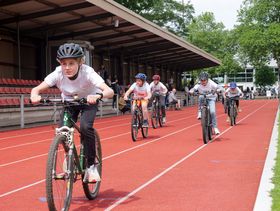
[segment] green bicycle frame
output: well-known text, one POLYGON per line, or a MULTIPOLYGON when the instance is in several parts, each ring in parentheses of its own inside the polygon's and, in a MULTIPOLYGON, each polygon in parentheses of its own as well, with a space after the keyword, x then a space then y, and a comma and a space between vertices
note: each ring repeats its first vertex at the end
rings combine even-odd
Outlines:
MULTIPOLYGON (((80 151, 80 155, 78 156, 76 147, 74 143, 72 145, 72 149, 74 153, 75 160, 78 161, 80 165, 77 165, 79 172, 81 173, 83 172, 84 162, 84 156, 85 158, 84 152, 84 148, 82 144, 81 143, 80 151)), ((72 121, 71 114, 67 111, 65 109, 63 119, 63 126, 65 126, 70 127, 68 128, 75 127, 80 133, 80 130, 73 120, 72 121)))

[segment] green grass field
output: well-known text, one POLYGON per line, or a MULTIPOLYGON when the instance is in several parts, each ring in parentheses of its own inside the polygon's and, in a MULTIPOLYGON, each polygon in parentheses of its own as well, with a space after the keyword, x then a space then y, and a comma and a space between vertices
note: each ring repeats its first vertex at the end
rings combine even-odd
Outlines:
POLYGON ((274 189, 271 191, 272 201, 272 210, 275 211, 279 211, 280 209, 280 146, 279 142, 280 138, 280 126, 279 128, 280 123, 278 119, 278 142, 277 151, 276 164, 274 168, 274 176, 272 180, 274 185, 275 185, 274 189))

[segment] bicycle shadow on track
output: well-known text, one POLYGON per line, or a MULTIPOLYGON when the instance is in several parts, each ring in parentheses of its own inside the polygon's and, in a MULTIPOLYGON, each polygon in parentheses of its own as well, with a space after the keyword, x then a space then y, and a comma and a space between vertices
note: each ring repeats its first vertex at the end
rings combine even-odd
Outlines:
MULTIPOLYGON (((97 198, 93 200, 89 200, 85 197, 73 197, 71 202, 72 206, 70 206, 70 210, 77 211, 89 211, 93 210, 97 208, 105 209, 113 204, 117 201, 129 194, 129 192, 123 191, 114 191, 114 189, 110 189, 103 191, 101 191, 97 198), (75 207, 75 208, 72 207, 76 206, 75 207)), ((133 195, 123 202, 120 204, 126 204, 136 200, 139 200, 140 198, 133 195)))

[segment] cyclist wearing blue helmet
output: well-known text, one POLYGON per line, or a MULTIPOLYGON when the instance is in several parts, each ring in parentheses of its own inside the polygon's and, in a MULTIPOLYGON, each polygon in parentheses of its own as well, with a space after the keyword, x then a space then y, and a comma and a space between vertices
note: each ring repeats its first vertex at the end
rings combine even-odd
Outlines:
MULTIPOLYGON (((229 88, 225 91, 224 95, 224 99, 226 97, 234 97, 238 96, 242 98, 244 95, 242 91, 238 88, 236 82, 231 82, 229 88)), ((236 100, 236 105, 238 109, 239 112, 241 112, 241 110, 239 106, 239 100, 236 100)), ((229 121, 229 118, 226 120, 229 121)))
MULTIPOLYGON (((144 120, 143 121, 143 127, 148 127, 148 110, 147 108, 149 99, 151 98, 151 91, 150 86, 146 81, 147 77, 146 75, 142 73, 139 73, 135 76, 136 82, 132 84, 125 94, 124 99, 124 100, 128 100, 128 96, 133 92, 134 94, 134 98, 137 99, 141 99, 141 102, 144 120)), ((132 108, 134 108, 134 104, 135 102, 134 100, 132 108)))
MULTIPOLYGON (((209 94, 208 103, 209 104, 212 121, 213 128, 216 135, 220 134, 220 132, 217 126, 216 110, 215 106, 216 98, 216 94, 213 93, 216 92, 218 88, 218 86, 215 82, 210 79, 209 80, 209 76, 207 72, 201 72, 199 76, 200 83, 196 84, 190 91, 190 95, 191 94, 195 91, 198 91, 199 93, 203 93, 207 92, 212 93, 214 94, 209 94)), ((203 98, 203 96, 199 96, 199 103, 198 114, 197 119, 201 119, 201 106, 203 98)))

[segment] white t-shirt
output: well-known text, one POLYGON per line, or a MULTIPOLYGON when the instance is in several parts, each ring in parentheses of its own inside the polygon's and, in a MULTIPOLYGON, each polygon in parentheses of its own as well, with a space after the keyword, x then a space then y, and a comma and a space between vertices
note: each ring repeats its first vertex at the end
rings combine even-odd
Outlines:
POLYGON ((243 95, 242 91, 237 87, 234 89, 229 88, 225 91, 225 95, 229 96, 227 97, 231 97, 242 96, 243 95))
POLYGON ((151 82, 150 85, 151 91, 154 92, 160 92, 158 93, 164 96, 165 96, 168 90, 167 89, 163 83, 159 82, 158 82, 157 86, 154 82, 151 82))
POLYGON ((66 76, 63 73, 61 66, 56 67, 55 71, 54 71, 47 76, 44 80, 50 87, 55 86, 56 86, 60 89, 62 98, 66 98, 67 99, 72 98, 76 95, 80 98, 85 98, 89 95, 93 95, 100 91, 99 87, 104 81, 94 70, 94 69, 84 64, 80 66, 80 68, 78 76, 75 80, 71 80, 66 76))
MULTIPOLYGON (((200 83, 195 85, 192 89, 191 91, 193 92, 193 90, 197 91, 202 94, 203 93, 207 92, 216 91, 218 87, 218 86, 215 82, 210 79, 208 79, 208 81, 206 85, 206 86, 201 85, 200 83)), ((213 95, 214 98, 217 95, 213 95)))
POLYGON ((217 90, 218 86, 215 82, 210 79, 208 79, 208 81, 206 85, 206 86, 201 85, 200 83, 195 85, 193 89, 198 91, 200 93, 215 91, 217 90))
POLYGON ((150 85, 146 82, 145 82, 142 87, 137 86, 136 83, 133 83, 130 88, 131 90, 132 88, 135 97, 139 97, 142 98, 147 97, 149 92, 151 92, 151 90, 150 85))

